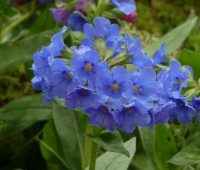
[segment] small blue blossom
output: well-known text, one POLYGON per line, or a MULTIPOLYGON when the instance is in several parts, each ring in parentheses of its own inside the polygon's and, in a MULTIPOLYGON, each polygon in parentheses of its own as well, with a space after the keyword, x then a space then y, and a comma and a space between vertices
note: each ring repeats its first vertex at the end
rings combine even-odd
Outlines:
POLYGON ((144 106, 138 102, 136 103, 134 102, 127 105, 124 105, 123 109, 116 114, 119 122, 119 128, 124 131, 130 133, 138 126, 140 126, 144 127, 148 125, 150 121, 150 117, 148 113, 148 109, 144 106))
POLYGON ((169 92, 173 92, 180 91, 183 89, 181 88, 187 87, 188 83, 188 77, 186 72, 182 70, 181 65, 178 61, 174 60, 170 62, 170 68, 159 73, 158 77, 160 81, 164 84, 165 89, 169 92))
POLYGON ((118 121, 115 114, 110 110, 109 106, 105 104, 101 104, 96 107, 90 107, 85 110, 85 111, 88 115, 89 116, 88 121, 94 126, 99 127, 103 127, 111 131, 114 131, 118 126, 118 121))
POLYGON ((136 6, 134 0, 112 0, 113 5, 117 8, 122 12, 127 15, 131 14, 132 12, 136 10, 136 6))
POLYGON ((111 72, 106 70, 104 72, 100 72, 97 76, 96 84, 97 88, 97 91, 100 93, 102 93, 112 98, 119 98, 123 96, 131 86, 131 81, 130 83, 128 71, 124 68, 119 66, 117 66, 113 68, 111 72))
POLYGON ((165 49, 165 45, 164 42, 161 46, 160 50, 156 51, 153 55, 152 60, 153 58, 153 63, 154 65, 166 62, 167 61, 165 57, 167 56, 167 53, 165 49))
POLYGON ((63 33, 67 30, 67 27, 64 26, 61 31, 53 36, 51 40, 51 44, 48 46, 44 48, 48 48, 47 49, 51 55, 52 56, 57 57, 55 56, 59 56, 61 55, 61 51, 64 50, 65 45, 62 37, 63 33))
POLYGON ((200 112, 200 98, 193 97, 191 101, 191 103, 194 109, 198 112, 200 112))
POLYGON ((53 87, 54 93, 55 93, 57 97, 61 98, 65 98, 65 96, 75 90, 75 89, 79 84, 78 85, 78 80, 74 76, 71 69, 68 67, 67 66, 65 60, 61 59, 57 59, 56 61, 55 59, 51 62, 50 66, 51 70, 46 77, 46 81, 52 85, 53 87))
POLYGON ((98 101, 97 95, 94 92, 94 90, 86 87, 82 86, 79 85, 75 90, 67 95, 66 94, 65 100, 66 106, 71 109, 78 108, 80 108, 84 110, 85 109, 89 107, 90 105, 91 107, 93 106, 95 107, 97 105, 98 101))
POLYGON ((158 98, 157 93, 161 91, 159 91, 161 87, 160 87, 158 82, 156 80, 156 74, 152 67, 148 68, 144 68, 142 71, 138 72, 133 71, 131 72, 130 73, 131 86, 125 94, 127 97, 131 97, 132 100, 140 100, 146 107, 150 107, 153 106, 149 102, 158 98))
POLYGON ((73 31, 78 31, 83 32, 84 28, 84 24, 88 23, 87 22, 80 14, 76 13, 72 13, 69 15, 68 24, 69 28, 73 31))
POLYGON ((187 124, 191 123, 193 117, 196 115, 195 112, 194 108, 191 107, 188 103, 186 98, 181 98, 177 99, 172 99, 172 101, 176 104, 176 108, 175 106, 174 108, 170 110, 169 114, 170 118, 171 121, 177 119, 180 123, 187 124))
POLYGON ((104 62, 99 62, 100 58, 99 53, 98 53, 94 51, 88 51, 88 52, 83 55, 85 56, 74 56, 71 61, 71 67, 74 72, 77 76, 79 80, 80 84, 84 85, 87 83, 90 85, 88 86, 94 87, 96 82, 96 77, 98 73, 98 72, 102 72, 104 69, 108 69, 108 65, 104 62))

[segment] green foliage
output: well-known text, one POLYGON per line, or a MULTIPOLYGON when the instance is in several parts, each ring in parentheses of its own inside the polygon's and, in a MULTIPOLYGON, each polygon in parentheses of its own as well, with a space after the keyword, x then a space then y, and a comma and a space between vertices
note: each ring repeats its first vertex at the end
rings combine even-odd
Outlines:
POLYGON ((133 138, 131 139, 125 143, 125 147, 129 152, 130 156, 128 157, 122 154, 117 153, 109 152, 104 153, 104 154, 97 158, 96 166, 96 170, 127 170, 132 159, 135 153, 136 149, 136 138, 133 138))
POLYGON ((53 113, 54 111, 53 118, 56 132, 58 136, 57 137, 60 142, 60 149, 62 152, 62 158, 66 161, 69 166, 70 170, 80 170, 81 168, 81 162, 83 158, 83 150, 82 152, 83 146, 83 135, 82 131, 80 127, 84 126, 77 122, 80 122, 80 113, 74 111, 68 110, 64 107, 54 104, 53 107, 53 113))
POLYGON ((160 45, 163 43, 165 43, 167 52, 170 54, 179 48, 182 44, 186 38, 187 38, 194 26, 197 21, 197 17, 195 17, 193 18, 188 20, 184 23, 180 25, 174 29, 169 32, 160 39, 157 41, 148 45, 145 47, 145 51, 151 56, 152 56, 154 51, 160 48, 160 45))
POLYGON ((48 31, 31 36, 25 39, 18 42, 8 43, 0 44, 0 72, 6 71, 7 69, 22 63, 29 62, 33 59, 32 58, 33 53, 40 49, 41 47, 50 42, 50 38, 55 32, 55 30, 50 30, 52 31, 48 31))
POLYGON ((199 146, 200 148, 200 141, 199 143, 200 137, 200 133, 198 132, 195 133, 187 138, 184 143, 182 148, 180 152, 176 153, 168 162, 173 164, 183 166, 187 166, 197 164, 199 164, 200 160, 200 151, 199 146))
POLYGON ((90 135, 89 135, 92 141, 96 143, 101 147, 107 151, 113 152, 117 152, 125 155, 128 157, 130 156, 128 151, 125 149, 123 141, 121 136, 119 132, 117 131, 116 131, 112 133, 108 131, 102 131, 100 135, 97 137, 90 135))
POLYGON ((0 109, 0 140, 10 137, 11 137, 28 128, 34 124, 41 121, 45 121, 49 119, 52 115, 52 111, 50 106, 48 105, 43 104, 42 97, 41 95, 34 95, 36 96, 23 97, 25 98, 18 99, 11 102, 0 109))

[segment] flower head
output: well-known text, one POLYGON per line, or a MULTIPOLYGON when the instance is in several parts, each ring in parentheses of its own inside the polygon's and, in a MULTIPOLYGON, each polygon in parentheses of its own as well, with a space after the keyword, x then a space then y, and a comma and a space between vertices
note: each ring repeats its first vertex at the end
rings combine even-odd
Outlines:
POLYGON ((134 0, 112 0, 113 5, 117 8, 122 12, 127 15, 129 15, 134 11, 136 10, 136 6, 134 0))
POLYGON ((50 10, 54 17, 55 21, 64 25, 66 25, 70 14, 69 10, 65 8, 51 8, 50 10))

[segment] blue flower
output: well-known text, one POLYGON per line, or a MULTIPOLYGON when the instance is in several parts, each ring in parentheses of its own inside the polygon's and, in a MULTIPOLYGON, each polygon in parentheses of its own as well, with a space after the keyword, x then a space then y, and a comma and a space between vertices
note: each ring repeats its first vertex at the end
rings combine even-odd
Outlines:
POLYGON ((125 37, 127 48, 128 55, 129 54, 134 55, 136 53, 140 51, 142 51, 142 46, 141 42, 139 38, 133 38, 128 34, 126 34, 125 37))
POLYGON ((134 0, 112 0, 113 5, 117 8, 122 12, 127 15, 131 14, 132 12, 136 10, 136 6, 134 0))
POLYGON ((84 85, 87 83, 88 83, 90 87, 94 87, 96 82, 96 77, 98 73, 98 72, 102 72, 104 69, 108 69, 108 65, 104 62, 99 62, 100 57, 98 52, 92 51, 88 51, 82 56, 83 55, 74 56, 71 61, 71 67, 74 72, 77 76, 80 83, 80 84, 84 85))
POLYGON ((121 53, 124 49, 125 41, 124 37, 121 34, 120 36, 119 27, 117 24, 113 24, 111 25, 110 26, 108 30, 109 30, 106 37, 106 47, 109 49, 113 50, 113 52, 112 56, 110 56, 111 58, 116 56, 121 53))
POLYGON ((111 25, 109 20, 103 17, 97 17, 93 20, 94 26, 90 24, 85 24, 84 29, 84 34, 85 34, 87 39, 90 41, 94 41, 95 36, 99 38, 100 39, 101 39, 107 35, 109 33, 109 29, 110 25, 111 25))
POLYGON ((70 13, 68 9, 64 8, 51 8, 50 10, 53 15, 54 18, 56 22, 60 23, 64 25, 66 25, 68 20, 69 15, 70 13))
POLYGON ((117 113, 116 115, 119 122, 119 128, 124 131, 130 133, 138 126, 140 126, 144 127, 148 125, 150 121, 150 117, 148 113, 148 110, 145 106, 138 102, 134 102, 123 106, 122 110, 118 112, 117 113))
POLYGON ((175 107, 177 105, 174 102, 166 100, 168 99, 166 98, 162 98, 158 100, 154 100, 153 106, 151 110, 149 112, 151 117, 151 121, 149 125, 151 127, 155 126, 153 125, 156 124, 164 124, 168 122, 170 118, 169 116, 170 114, 171 109, 175 107))
POLYGON ((163 43, 160 48, 160 50, 156 51, 153 55, 152 60, 153 58, 153 63, 154 65, 166 62, 167 60, 166 59, 167 53, 165 49, 165 44, 163 43))
POLYGON ((172 101, 176 104, 176 108, 175 106, 174 108, 170 110, 169 115, 170 113, 169 117, 170 115, 170 120, 174 120, 176 119, 181 123, 185 124, 189 124, 194 116, 195 116, 195 111, 188 103, 186 98, 182 97, 183 98, 173 98, 172 101))
POLYGON ((152 67, 148 68, 145 68, 139 72, 134 71, 130 72, 131 88, 128 89, 125 94, 126 97, 131 99, 134 100, 140 100, 145 106, 149 108, 152 107, 151 101, 160 98, 157 96, 159 96, 161 89, 159 82, 156 81, 156 74, 152 67))
POLYGON ((174 60, 173 59, 170 63, 170 68, 167 70, 163 72, 162 71, 162 76, 159 76, 164 85, 165 89, 169 92, 179 91, 183 89, 181 88, 187 87, 188 83, 188 79, 187 74, 186 72, 182 70, 181 65, 178 61, 174 60))
POLYGON ((108 105, 104 104, 101 104, 95 107, 90 107, 85 110, 85 111, 88 115, 89 116, 88 121, 94 126, 99 127, 103 127, 111 131, 114 131, 118 126, 118 121, 115 115, 110 109, 108 105))
POLYGON ((191 101, 191 103, 194 109, 198 112, 200 112, 200 98, 193 97, 191 101))
POLYGON ((96 81, 97 90, 100 94, 102 93, 112 98, 118 98, 122 97, 124 93, 126 93, 129 88, 131 88, 131 83, 129 79, 129 75, 127 70, 125 68, 118 66, 115 67, 111 69, 113 70, 111 72, 106 70, 101 72, 97 75, 97 83, 96 81))
POLYGON ((84 28, 84 24, 88 23, 87 22, 80 14, 76 13, 72 13, 69 15, 68 24, 69 28, 73 31, 78 31, 83 32, 84 28))
POLYGON ((61 59, 55 59, 51 61, 50 66, 51 70, 46 77, 46 81, 53 86, 53 89, 56 96, 60 98, 65 98, 65 96, 75 90, 75 89, 79 84, 78 85, 78 80, 74 76, 70 68, 68 67, 67 66, 65 60, 61 59))
POLYGON ((85 109, 89 107, 95 107, 97 105, 98 101, 97 95, 94 92, 94 90, 86 87, 82 86, 79 85, 75 90, 67 95, 66 95, 65 99, 65 103, 67 107, 71 109, 77 108, 81 107, 80 108, 84 110, 85 109))
POLYGON ((51 55, 52 56, 57 57, 55 56, 59 56, 61 55, 61 51, 64 50, 65 45, 62 37, 63 33, 68 29, 66 28, 68 27, 64 26, 61 31, 54 35, 51 40, 51 44, 48 46, 43 48, 46 48, 49 52, 51 55))

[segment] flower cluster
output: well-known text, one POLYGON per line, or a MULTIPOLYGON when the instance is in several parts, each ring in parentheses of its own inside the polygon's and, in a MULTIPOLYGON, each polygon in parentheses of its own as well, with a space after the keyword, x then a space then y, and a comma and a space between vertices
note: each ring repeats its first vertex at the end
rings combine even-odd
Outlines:
MULTIPOLYGON (((165 66, 168 62, 166 56, 165 46, 163 43, 160 49, 154 53, 152 57, 148 57, 146 53, 143 52, 141 43, 138 38, 132 38, 127 34, 123 37, 119 31, 119 26, 116 24, 111 24, 110 21, 102 17, 97 17, 93 21, 94 25, 87 23, 84 26, 84 31, 85 37, 81 42, 79 47, 75 46, 68 48, 73 54, 70 63, 67 64, 65 59, 61 58, 62 54, 66 47, 62 38, 62 34, 66 31, 66 27, 63 27, 62 31, 54 35, 50 45, 43 47, 41 51, 35 53, 33 57, 34 63, 32 69, 35 75, 32 80, 32 84, 34 88, 43 92, 46 103, 51 102, 55 96, 64 100, 67 108, 72 109, 80 109, 88 115, 88 122, 94 126, 103 127, 111 131, 118 129, 131 133, 137 126, 148 127, 153 127, 154 124, 163 124, 175 120, 181 123, 188 124, 195 115, 195 110, 187 99, 181 93, 182 89, 188 86, 188 76, 192 76, 191 68, 187 66, 182 66, 178 61, 174 60, 169 62, 169 67, 160 67, 164 62, 165 66), (119 63, 124 59, 129 62, 119 66, 119 63), (127 63, 132 68, 127 70, 127 63)), ((196 99, 192 102, 196 105, 196 99)))

